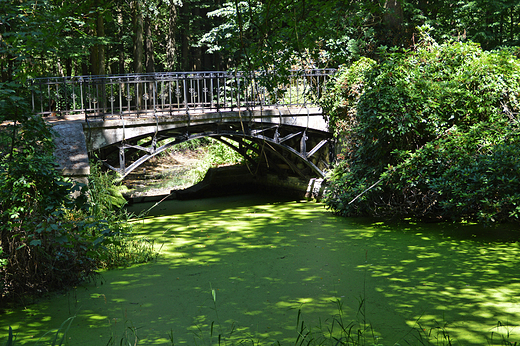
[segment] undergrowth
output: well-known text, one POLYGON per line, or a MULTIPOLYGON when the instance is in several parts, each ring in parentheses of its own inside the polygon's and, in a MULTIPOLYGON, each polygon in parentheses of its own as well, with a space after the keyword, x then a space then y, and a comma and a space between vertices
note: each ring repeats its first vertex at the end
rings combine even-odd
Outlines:
POLYGON ((110 268, 129 265, 151 261, 156 258, 157 254, 154 248, 154 240, 143 237, 137 237, 135 229, 136 225, 129 222, 131 215, 122 207, 127 203, 119 190, 119 186, 115 184, 116 177, 108 172, 102 172, 99 164, 91 163, 91 175, 89 181, 89 196, 91 207, 90 212, 95 219, 106 221, 110 230, 110 236, 98 253, 99 257, 98 267, 103 268, 110 268))
POLYGON ((489 225, 520 220, 520 182, 518 152, 520 148, 520 131, 518 115, 520 108, 520 61, 513 50, 484 51, 476 44, 469 42, 452 42, 438 44, 429 37, 430 27, 421 28, 421 39, 415 49, 403 51, 381 50, 379 62, 364 58, 339 72, 335 83, 330 86, 322 101, 322 106, 341 145, 337 163, 329 175, 329 189, 325 202, 332 211, 343 216, 370 216, 392 218, 416 217, 426 220, 472 221, 489 225))
MULTIPOLYGON (((158 159, 168 160, 168 155, 173 152, 182 153, 191 152, 197 159, 196 163, 192 165, 187 165, 180 167, 174 167, 157 174, 144 177, 145 187, 135 189, 130 192, 145 193, 155 190, 173 189, 178 190, 190 187, 202 181, 210 168, 218 166, 239 164, 243 162, 243 157, 227 145, 211 138, 203 138, 183 142, 172 147, 170 151, 165 151, 158 159)), ((227 141, 232 145, 237 146, 234 141, 227 141)))
MULTIPOLYGON (((201 159, 193 170, 189 174, 194 178, 193 181, 197 183, 203 180, 207 172, 210 168, 222 165, 232 165, 242 163, 243 157, 228 146, 216 140, 212 140, 210 144, 205 149, 205 154, 202 160, 201 159)), ((232 141, 227 141, 231 144, 236 146, 236 143, 232 141)))

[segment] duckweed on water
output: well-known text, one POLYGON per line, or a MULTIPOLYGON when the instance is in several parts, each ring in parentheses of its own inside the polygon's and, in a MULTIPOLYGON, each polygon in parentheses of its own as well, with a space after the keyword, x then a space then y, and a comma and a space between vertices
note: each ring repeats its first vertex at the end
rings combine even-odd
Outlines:
MULTIPOLYGON (((258 196, 238 197, 164 203, 151 210, 152 216, 136 221, 141 227, 140 235, 150 238, 162 247, 157 262, 102 273, 103 281, 84 285, 61 295, 18 310, 6 311, 1 315, 2 334, 6 335, 11 324, 18 345, 33 344, 44 332, 58 326, 70 316, 75 316, 66 337, 66 345, 102 345, 123 340, 142 345, 177 344, 250 344, 347 345, 429 345, 468 345, 507 344, 502 336, 514 341, 519 339, 520 309, 516 299, 520 292, 517 270, 520 250, 517 242, 492 240, 481 237, 476 225, 420 224, 408 223, 394 224, 368 219, 346 219, 333 216, 326 212, 322 205, 310 202, 278 201, 258 196)), ((145 210, 152 205, 141 205, 145 210)))

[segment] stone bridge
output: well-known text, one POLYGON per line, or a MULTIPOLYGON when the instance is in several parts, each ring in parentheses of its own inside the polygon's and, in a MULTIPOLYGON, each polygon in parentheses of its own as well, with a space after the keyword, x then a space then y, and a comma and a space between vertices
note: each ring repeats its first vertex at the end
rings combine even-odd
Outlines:
POLYGON ((271 172, 282 178, 292 176, 308 179, 313 177, 322 178, 332 159, 333 141, 321 110, 314 101, 323 94, 325 83, 334 70, 313 70, 309 71, 294 71, 284 78, 266 73, 213 72, 158 73, 142 75, 42 78, 33 80, 33 110, 52 122, 58 134, 56 156, 64 175, 75 176, 89 175, 89 157, 100 159, 108 167, 119 173, 123 178, 150 158, 179 143, 196 138, 211 137, 224 143, 243 155, 255 172, 271 172))

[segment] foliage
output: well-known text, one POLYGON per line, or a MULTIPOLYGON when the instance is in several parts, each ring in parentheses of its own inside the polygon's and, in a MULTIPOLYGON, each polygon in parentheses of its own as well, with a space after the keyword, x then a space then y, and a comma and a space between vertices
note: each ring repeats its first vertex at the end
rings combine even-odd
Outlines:
POLYGON ((1 274, 4 290, 2 297, 10 292, 22 293, 26 291, 40 292, 60 287, 65 283, 73 284, 92 274, 92 266, 87 254, 95 245, 91 232, 92 227, 104 229, 101 224, 93 224, 84 220, 77 220, 72 217, 71 210, 85 208, 85 198, 72 199, 70 195, 74 188, 72 183, 65 181, 54 168, 52 134, 40 118, 27 118, 23 123, 10 125, 0 133, 0 144, 3 154, 0 163, 0 219, 1 245, 8 263, 2 270, 1 274))
MULTIPOLYGON (((85 198, 71 199, 71 193, 81 187, 65 180, 56 170, 52 153, 54 148, 53 139, 54 134, 41 118, 30 115, 24 102, 23 96, 24 85, 18 82, 10 81, 0 84, 0 91, 4 96, 0 104, 3 125, 0 130, 0 243, 6 263, 0 270, 0 280, 2 289, 1 300, 29 292, 35 293, 60 288, 65 285, 74 284, 92 275, 94 267, 89 252, 100 243, 92 232, 95 228, 104 233, 104 224, 74 217, 73 210, 81 210, 86 207, 85 198)), ((20 70, 17 78, 22 78, 24 72, 20 70)))
POLYGON ((336 135, 342 134, 346 137, 348 136, 345 132, 352 128, 356 119, 356 114, 357 104, 364 87, 364 82, 367 76, 376 63, 373 59, 362 57, 348 67, 343 66, 338 71, 333 79, 329 83, 326 96, 322 98, 321 103, 324 115, 330 123, 329 128, 336 135))
POLYGON ((66 217, 67 211, 76 206, 81 209, 82 199, 74 200, 70 198, 71 184, 63 180, 54 169, 52 132, 42 119, 29 114, 26 101, 27 89, 23 83, 29 72, 28 57, 33 49, 40 47, 36 43, 40 36, 38 21, 30 16, 23 16, 24 11, 31 7, 30 3, 18 6, 10 2, 2 2, 1 6, 11 11, 2 12, 1 28, 0 59, 7 64, 2 64, 2 80, 0 84, 0 170, 0 244, 6 264, 0 268, 0 279, 2 290, 1 299, 14 294, 22 294, 27 291, 39 292, 58 287, 65 281, 74 283, 84 275, 89 276, 88 264, 83 261, 74 261, 77 255, 86 251, 86 239, 75 239, 78 229, 85 227, 66 217), (7 31, 6 28, 23 28, 22 32, 7 31))
MULTIPOLYGON (((2 153, 0 163, 0 243, 6 263, 0 270, 1 285, 3 289, 1 299, 9 299, 28 293, 41 293, 75 284, 94 275, 97 268, 101 267, 127 264, 129 256, 134 261, 141 261, 149 259, 152 248, 146 245, 147 251, 143 251, 143 244, 133 245, 127 235, 122 232, 124 228, 124 220, 118 219, 113 206, 121 202, 113 199, 104 204, 99 197, 92 198, 97 191, 93 187, 89 189, 90 204, 84 193, 76 198, 72 198, 72 193, 86 187, 65 180, 55 168, 53 150, 53 133, 40 117, 27 117, 21 124, 15 123, 3 128, 0 134, 0 146, 2 153), (126 254, 115 259, 107 257, 115 251, 126 254), (112 252, 104 250, 112 247, 112 252), (139 251, 128 251, 135 248, 139 251)), ((111 191, 105 187, 104 191, 111 191)))
MULTIPOLYGON (((211 167, 215 167, 221 165, 230 165, 242 163, 243 158, 240 154, 221 142, 213 140, 205 148, 206 152, 202 160, 199 161, 196 167, 191 170, 190 173, 193 177, 193 183, 195 184, 203 180, 207 172, 211 167)), ((230 141, 233 146, 237 144, 231 141, 230 141)))
POLYGON ((373 26, 377 24, 384 9, 378 5, 369 2, 321 1, 276 1, 227 1, 218 9, 207 14, 211 18, 220 18, 221 22, 202 37, 202 42, 209 46, 209 51, 219 51, 235 58, 237 67, 247 70, 275 70, 286 71, 292 68, 335 67, 339 64, 348 62, 363 54, 370 54, 374 46, 374 31, 373 26))
POLYGON ((58 3, 49 0, 39 1, 18 1, 8 0, 0 2, 0 60, 2 68, 2 81, 15 80, 21 77, 35 76, 51 74, 56 75, 71 71, 73 63, 78 64, 85 63, 88 58, 88 53, 91 47, 99 43, 107 43, 101 38, 89 35, 90 30, 88 22, 92 20, 93 8, 90 2, 71 1, 64 3, 58 3))
POLYGON ((0 243, 2 256, 0 270, 0 301, 21 298, 27 293, 36 294, 62 288, 92 277, 103 262, 101 248, 106 244, 115 244, 114 236, 122 233, 114 229, 107 219, 93 217, 85 194, 79 194, 79 198, 72 198, 72 194, 87 187, 66 180, 56 169, 53 156, 55 135, 48 124, 41 118, 32 115, 28 104, 30 88, 25 82, 29 76, 45 72, 55 56, 65 52, 55 50, 61 30, 70 25, 81 25, 73 21, 64 20, 64 11, 71 10, 74 4, 56 8, 50 1, 2 1, 0 5, 0 61, 2 66, 0 88, 0 243))
POLYGON ((331 176, 332 185, 327 201, 330 208, 343 215, 396 215, 459 220, 466 219, 488 222, 518 219, 518 204, 520 200, 518 161, 515 156, 519 147, 517 114, 519 110, 520 80, 520 62, 509 49, 485 53, 477 44, 456 42, 438 45, 426 34, 415 51, 397 52, 384 52, 384 60, 378 65, 361 61, 339 75, 332 94, 322 101, 338 134, 346 139, 339 162, 331 176))
POLYGON ((183 151, 195 151, 208 145, 212 143, 211 139, 207 137, 202 137, 204 138, 197 138, 187 141, 182 142, 178 144, 171 148, 171 150, 176 151, 182 152, 183 151))
POLYGON ((147 72, 181 70, 274 69, 287 70, 291 68, 332 67, 353 62, 362 56, 378 58, 378 47, 383 46, 405 49, 414 46, 418 26, 428 25, 434 28, 433 37, 442 42, 456 37, 480 43, 486 49, 517 45, 520 41, 520 4, 513 0, 495 1, 483 0, 383 1, 303 0, 227 1, 194 0, 70 1, 36 0, 23 1, 8 0, 0 2, 0 58, 3 82, 22 72, 31 76, 139 72, 136 67, 145 64, 147 72))
POLYGON ((91 174, 89 178, 88 192, 89 198, 89 208, 88 213, 83 217, 89 217, 97 221, 106 223, 108 231, 102 245, 96 253, 97 265, 98 268, 110 268, 129 265, 151 261, 155 259, 157 255, 154 249, 154 241, 146 238, 137 238, 134 231, 135 225, 129 222, 130 217, 122 206, 126 205, 126 201, 116 184, 117 177, 113 174, 102 171, 100 165, 95 163, 91 163, 91 174))
POLYGON ((517 46, 520 42, 520 29, 518 25, 520 10, 520 4, 516 1, 490 1, 486 0, 466 1, 453 0, 443 1, 438 0, 417 5, 407 4, 405 10, 414 25, 427 24, 435 28, 434 38, 442 41, 456 37, 473 41, 481 44, 484 49, 493 49, 503 46, 517 46))

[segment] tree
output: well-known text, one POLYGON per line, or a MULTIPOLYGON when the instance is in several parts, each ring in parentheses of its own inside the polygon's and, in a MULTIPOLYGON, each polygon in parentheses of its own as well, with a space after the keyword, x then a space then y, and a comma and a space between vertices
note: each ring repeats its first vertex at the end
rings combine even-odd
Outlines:
POLYGON ((132 14, 133 42, 133 51, 134 67, 133 71, 136 73, 143 73, 143 60, 144 54, 143 47, 143 16, 141 8, 141 0, 134 0, 131 2, 132 14))
POLYGON ((32 114, 28 103, 30 86, 26 81, 33 74, 51 70, 49 62, 60 62, 61 55, 54 49, 57 38, 56 33, 64 32, 64 26, 54 27, 46 25, 48 19, 54 19, 61 23, 63 13, 49 1, 22 2, 16 1, 3 1, 0 17, 2 39, 0 48, 3 70, 0 85, 0 162, 0 246, 1 250, 0 283, 0 302, 7 298, 18 298, 25 293, 34 293, 63 288, 92 276, 102 257, 99 247, 113 235, 118 225, 109 225, 106 221, 94 218, 88 213, 89 208, 84 193, 74 199, 72 193, 77 192, 80 185, 67 181, 56 169, 53 156, 54 144, 54 133, 48 124, 40 117, 32 114), (42 59, 45 51, 49 53, 49 60, 42 59))
POLYGON ((105 35, 104 11, 101 6, 100 0, 94 0, 92 4, 92 13, 94 25, 92 25, 92 33, 94 37, 96 37, 98 42, 92 46, 91 51, 91 73, 94 75, 102 75, 106 74, 105 47, 104 41, 105 35))
POLYGON ((167 27, 168 29, 166 37, 166 61, 165 66, 167 71, 171 71, 175 70, 176 65, 178 61, 177 56, 176 36, 177 32, 178 18, 178 6, 182 6, 181 2, 170 0, 167 13, 168 13, 168 20, 167 27))
POLYGON ((411 2, 405 5, 405 16, 411 25, 416 26, 424 24, 430 25, 434 30, 431 34, 439 42, 452 38, 467 39, 481 44, 484 49, 488 50, 503 46, 514 46, 520 44, 520 4, 515 0, 493 1, 487 0, 465 1, 450 0, 446 1, 425 1, 421 0, 416 3, 411 2))
POLYGON ((212 28, 201 40, 210 46, 210 52, 218 51, 235 58, 236 64, 243 68, 254 69, 304 67, 302 68, 335 66, 352 61, 361 55, 375 55, 375 41, 374 28, 382 23, 385 7, 377 2, 350 2, 338 0, 324 2, 315 0, 280 1, 268 0, 263 2, 255 1, 227 1, 218 9, 207 14, 212 18, 220 18, 221 24, 212 28))

